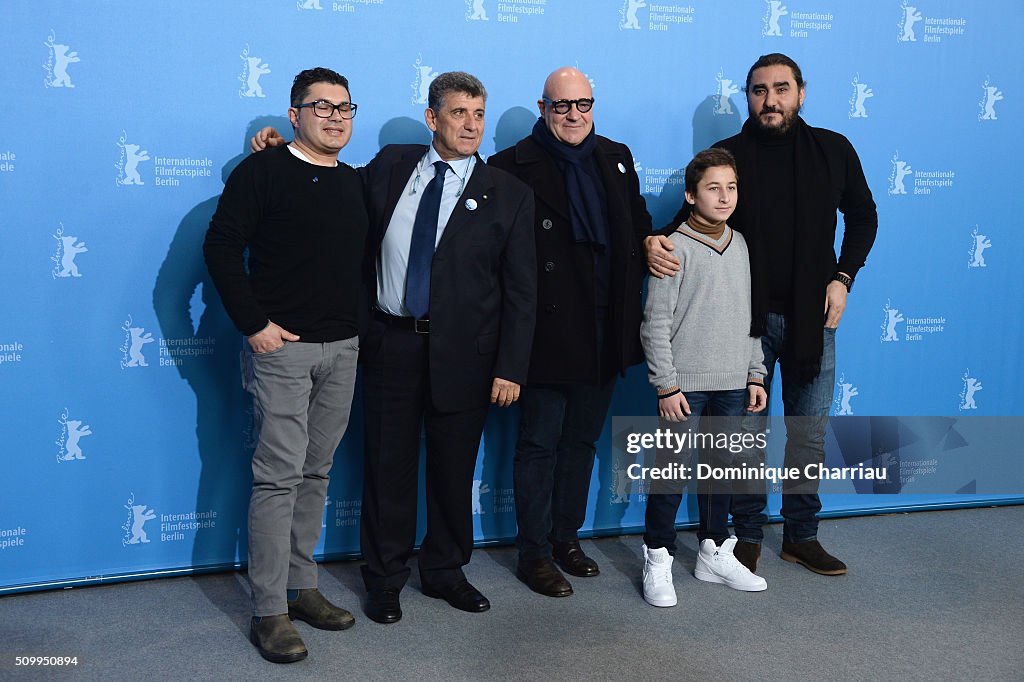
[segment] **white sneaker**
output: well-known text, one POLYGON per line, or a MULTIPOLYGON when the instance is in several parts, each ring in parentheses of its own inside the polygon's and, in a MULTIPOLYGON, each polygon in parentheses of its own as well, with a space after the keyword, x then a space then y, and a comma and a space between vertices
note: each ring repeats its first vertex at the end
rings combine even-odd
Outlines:
POLYGON ((731 537, 724 541, 721 547, 716 546, 714 540, 706 539, 701 543, 694 572, 696 578, 703 581, 722 584, 737 590, 754 592, 767 590, 767 583, 763 578, 751 572, 734 557, 733 550, 737 542, 737 537, 731 537))
POLYGON ((643 572, 643 595, 646 602, 657 607, 671 607, 677 605, 677 596, 673 585, 672 572, 673 557, 669 554, 667 548, 661 548, 650 550, 644 544, 643 551, 645 562, 643 572))

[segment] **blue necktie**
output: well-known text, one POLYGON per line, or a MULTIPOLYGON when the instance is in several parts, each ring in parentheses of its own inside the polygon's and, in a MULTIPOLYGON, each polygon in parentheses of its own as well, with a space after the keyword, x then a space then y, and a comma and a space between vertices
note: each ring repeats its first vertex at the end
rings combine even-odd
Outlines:
POLYGON ((450 170, 450 166, 444 161, 434 161, 435 175, 425 188, 415 217, 409 253, 405 294, 405 306, 415 320, 427 317, 429 310, 431 266, 435 247, 440 206, 446 171, 450 170))

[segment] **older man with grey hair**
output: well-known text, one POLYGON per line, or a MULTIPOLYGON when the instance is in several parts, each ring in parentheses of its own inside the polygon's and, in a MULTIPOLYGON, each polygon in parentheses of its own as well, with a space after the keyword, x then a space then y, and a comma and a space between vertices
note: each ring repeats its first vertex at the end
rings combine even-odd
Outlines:
POLYGON ((445 599, 452 607, 471 612, 487 611, 490 602, 468 582, 461 568, 469 562, 473 544, 472 511, 473 472, 489 402, 504 407, 515 402, 526 379, 535 319, 536 273, 533 230, 534 194, 511 175, 485 165, 476 154, 483 137, 486 91, 478 79, 464 72, 440 74, 431 84, 425 122, 433 133, 432 145, 386 145, 363 171, 370 225, 366 272, 372 300, 370 324, 362 343, 365 441, 365 469, 361 532, 364 582, 369 592, 366 614, 376 622, 391 623, 402 618, 398 594, 406 582, 416 534, 418 466, 421 430, 425 430, 427 531, 417 560, 424 595, 445 599))

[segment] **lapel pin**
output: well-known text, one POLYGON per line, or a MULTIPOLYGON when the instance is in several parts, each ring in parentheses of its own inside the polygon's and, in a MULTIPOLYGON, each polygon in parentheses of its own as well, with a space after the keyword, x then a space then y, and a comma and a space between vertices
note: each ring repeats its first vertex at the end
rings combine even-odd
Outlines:
POLYGON ((617 164, 617 167, 619 171, 619 172, 624 174, 626 171, 625 167, 621 162, 617 164))
POLYGON ((477 206, 477 201, 471 198, 465 201, 465 206, 467 210, 472 211, 476 210, 477 206))

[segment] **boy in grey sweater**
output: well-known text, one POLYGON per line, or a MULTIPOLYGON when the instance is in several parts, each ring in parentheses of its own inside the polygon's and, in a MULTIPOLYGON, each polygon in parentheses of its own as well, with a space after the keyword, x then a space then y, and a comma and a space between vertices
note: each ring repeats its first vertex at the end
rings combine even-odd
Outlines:
MULTIPOLYGON (((683 269, 675 277, 650 280, 641 336, 649 368, 650 381, 658 393, 659 416, 672 423, 687 422, 688 429, 696 434, 701 413, 714 417, 737 417, 765 409, 767 397, 764 387, 765 370, 760 340, 749 335, 751 318, 750 273, 747 247, 743 237, 725 224, 736 206, 738 181, 735 160, 725 149, 709 149, 698 153, 685 170, 685 198, 692 206, 691 216, 670 236, 683 269)), ((714 495, 708 482, 702 482, 698 496, 700 549, 695 570, 696 578, 745 591, 766 590, 766 581, 745 568, 732 554, 736 541, 727 531, 731 495, 724 486, 714 495)), ((648 499, 644 553, 645 559, 643 589, 645 601, 655 606, 674 606, 677 600, 670 573, 675 549, 675 519, 682 496, 682 482, 677 482, 664 492, 654 489, 648 499)))

